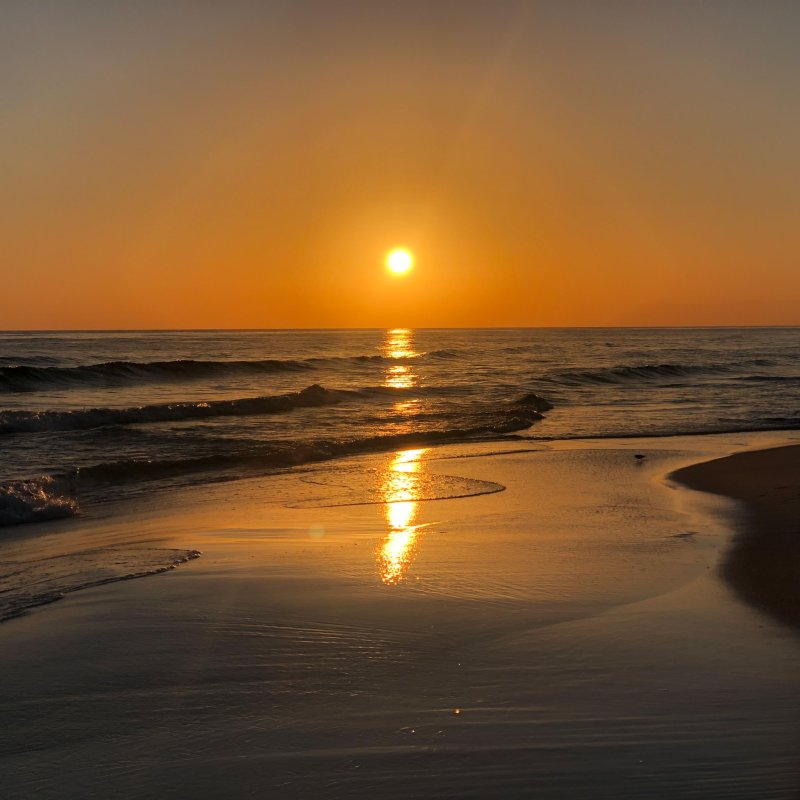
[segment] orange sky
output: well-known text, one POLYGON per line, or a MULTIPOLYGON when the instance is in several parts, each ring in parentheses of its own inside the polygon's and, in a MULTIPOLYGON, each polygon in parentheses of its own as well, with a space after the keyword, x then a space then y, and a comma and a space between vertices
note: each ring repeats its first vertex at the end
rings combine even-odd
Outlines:
POLYGON ((786 2, 471 2, 467 0, 428 2, 75 2, 9 0, 0 9, 1 96, 0 328, 300 327, 800 324, 800 48, 800 5, 786 2), (384 253, 397 244, 412 248, 418 261, 411 275, 397 280, 383 270, 384 253))

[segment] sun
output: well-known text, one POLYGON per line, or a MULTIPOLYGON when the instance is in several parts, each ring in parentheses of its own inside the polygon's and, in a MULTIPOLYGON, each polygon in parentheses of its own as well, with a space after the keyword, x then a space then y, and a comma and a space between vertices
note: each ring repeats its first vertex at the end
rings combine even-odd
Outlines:
POLYGON ((406 249, 402 248, 398 248, 390 251, 387 255, 385 261, 387 269, 394 274, 400 275, 408 273, 412 267, 414 262, 413 254, 406 249))

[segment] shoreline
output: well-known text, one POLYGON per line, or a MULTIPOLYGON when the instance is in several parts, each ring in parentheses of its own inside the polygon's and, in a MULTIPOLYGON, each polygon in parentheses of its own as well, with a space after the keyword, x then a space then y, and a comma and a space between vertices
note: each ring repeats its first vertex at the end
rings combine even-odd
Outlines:
POLYGON ((800 444, 790 445, 742 452, 682 468, 670 474, 669 478, 691 489, 732 498, 742 503, 746 513, 724 555, 720 572, 741 598, 785 624, 800 630, 800 473, 800 444))
MULTIPOLYGON (((159 533, 159 519, 184 518, 198 497, 196 486, 181 486, 154 494, 149 505, 146 542, 130 531, 127 514, 109 513, 107 503, 98 505, 99 514, 92 513, 6 527, 2 532, 16 534, 0 542, 0 557, 13 564, 18 552, 25 553, 31 545, 49 544, 35 561, 64 557, 75 580, 66 585, 50 588, 35 597, 6 589, 7 608, 0 602, 0 624, 23 617, 42 606, 90 588, 162 574, 198 557, 203 537, 187 539, 185 529, 179 537, 159 533), (83 558, 108 551, 118 560, 120 555, 135 555, 137 548, 155 541, 161 546, 147 549, 155 557, 146 564, 120 563, 114 575, 101 563, 80 563, 83 558), (83 530, 93 531, 89 549, 68 547, 61 556, 62 545, 83 530), (105 527, 115 532, 111 541, 102 531, 105 527)), ((696 458, 712 459, 674 464, 660 473, 661 480, 673 481, 691 489, 745 501, 752 495, 742 487, 730 489, 709 466, 745 455, 800 448, 800 444, 784 444, 796 432, 791 429, 778 431, 747 431, 745 441, 737 440, 742 432, 635 437, 604 437, 545 440, 512 436, 468 442, 438 442, 423 448, 433 462, 500 456, 594 450, 605 451, 642 451, 651 454, 646 472, 656 479, 660 474, 652 470, 651 458, 660 452, 667 454, 675 447, 692 449, 704 439, 714 443, 694 453, 696 458), (502 444, 509 445, 507 450, 493 449, 502 444), (743 446, 758 449, 739 452, 743 446)), ((378 464, 392 456, 392 450, 354 454, 304 465, 300 472, 291 470, 213 482, 218 500, 231 493, 249 505, 248 495, 272 484, 296 484, 305 472, 328 474, 354 470, 357 475, 362 464, 378 464)), ((750 590, 746 577, 749 550, 736 532, 742 520, 729 520, 724 512, 711 515, 730 529, 719 555, 719 570, 749 604, 767 610, 784 604, 775 616, 792 625, 800 625, 798 590, 791 601, 782 604, 765 602, 757 588, 750 590)), ((504 492, 507 487, 486 480, 479 491, 448 488, 443 494, 417 495, 415 502, 427 505, 429 501, 457 500, 488 493, 504 492)), ((366 496, 363 484, 354 496, 332 498, 322 506, 330 509, 380 505, 380 498, 366 496)), ((130 498, 113 504, 119 510, 138 505, 130 498)), ((787 575, 781 583, 791 590, 793 577, 787 575)), ((289 513, 301 507, 288 502, 286 509, 289 513)), ((224 517, 216 517, 218 523, 224 524, 224 517)), ((133 514, 140 520, 140 508, 133 514)))

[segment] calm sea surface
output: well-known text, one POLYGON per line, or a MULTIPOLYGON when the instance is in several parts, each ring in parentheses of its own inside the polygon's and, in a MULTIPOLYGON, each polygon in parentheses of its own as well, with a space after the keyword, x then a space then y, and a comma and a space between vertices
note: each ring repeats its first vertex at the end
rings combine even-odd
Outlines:
POLYGON ((318 461, 412 445, 506 437, 543 439, 640 436, 800 428, 800 329, 586 329, 128 332, 0 333, 0 526, 73 515, 82 508, 140 492, 283 470, 318 461))

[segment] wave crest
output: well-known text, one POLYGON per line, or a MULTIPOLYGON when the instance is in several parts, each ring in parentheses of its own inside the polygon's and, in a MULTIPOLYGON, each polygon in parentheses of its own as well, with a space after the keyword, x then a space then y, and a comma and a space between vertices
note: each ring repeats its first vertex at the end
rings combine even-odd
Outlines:
POLYGON ((35 391, 55 386, 90 385, 109 385, 169 381, 177 381, 238 374, 260 374, 315 369, 308 361, 271 359, 222 361, 182 359, 181 360, 145 362, 115 361, 74 367, 17 365, 0 367, 0 390, 15 392, 35 391))
MULTIPOLYGON (((347 362, 364 364, 390 362, 399 359, 379 354, 318 357, 302 359, 212 360, 185 359, 142 362, 120 360, 77 366, 59 366, 54 358, 33 356, 22 359, 15 358, 13 364, 3 364, 0 357, 0 391, 13 392, 39 391, 55 387, 124 385, 155 382, 175 382, 226 376, 266 374, 295 371, 314 370, 328 363, 347 362)), ((427 359, 454 359, 459 357, 459 352, 451 350, 436 350, 405 357, 427 359)))
POLYGON ((115 483, 166 478, 193 472, 223 472, 233 477, 266 469, 285 468, 342 457, 385 451, 409 446, 454 443, 484 437, 490 438, 527 429, 536 421, 543 419, 542 411, 553 407, 550 403, 537 395, 530 394, 497 410, 491 415, 476 417, 468 427, 427 429, 404 433, 386 434, 343 440, 325 439, 302 442, 294 441, 274 441, 250 445, 244 448, 188 458, 159 460, 137 459, 101 463, 79 467, 68 477, 79 484, 115 483))
POLYGON ((181 402, 120 409, 110 408, 98 408, 63 411, 0 411, 0 434, 24 433, 44 431, 81 430, 114 425, 177 421, 225 416, 249 416, 285 412, 295 408, 328 405, 341 402, 342 394, 315 384, 297 392, 273 396, 199 402, 181 402))
POLYGON ((734 367, 726 364, 694 365, 664 363, 658 364, 622 365, 590 369, 575 369, 558 371, 542 378, 544 382, 570 387, 586 385, 621 384, 632 382, 649 381, 689 376, 697 374, 723 374, 733 371, 734 367))
POLYGON ((33 522, 37 522, 73 516, 79 512, 78 502, 69 492, 68 483, 54 476, 44 476, 36 479, 11 481, 0 484, 0 527, 33 522))
MULTIPOLYGON (((72 488, 83 499, 106 495, 106 487, 174 479, 185 485, 200 480, 230 480, 332 459, 411 447, 462 442, 478 439, 500 438, 528 428, 543 417, 542 412, 553 406, 537 394, 528 394, 516 401, 489 405, 464 417, 461 427, 429 427, 412 431, 341 439, 277 440, 262 442, 224 440, 224 448, 206 454, 172 458, 132 458, 76 466, 48 477, 0 484, 0 525, 9 525, 75 515, 78 511, 77 497, 71 494, 72 488)), ((322 405, 352 393, 332 392, 315 384, 300 393, 259 400, 280 401, 293 408, 302 405, 322 405)), ((225 413, 226 404, 241 401, 220 401, 218 412, 225 413)), ((257 406, 255 413, 263 413, 263 406, 257 406)), ((170 406, 159 407, 159 414, 170 406)))

